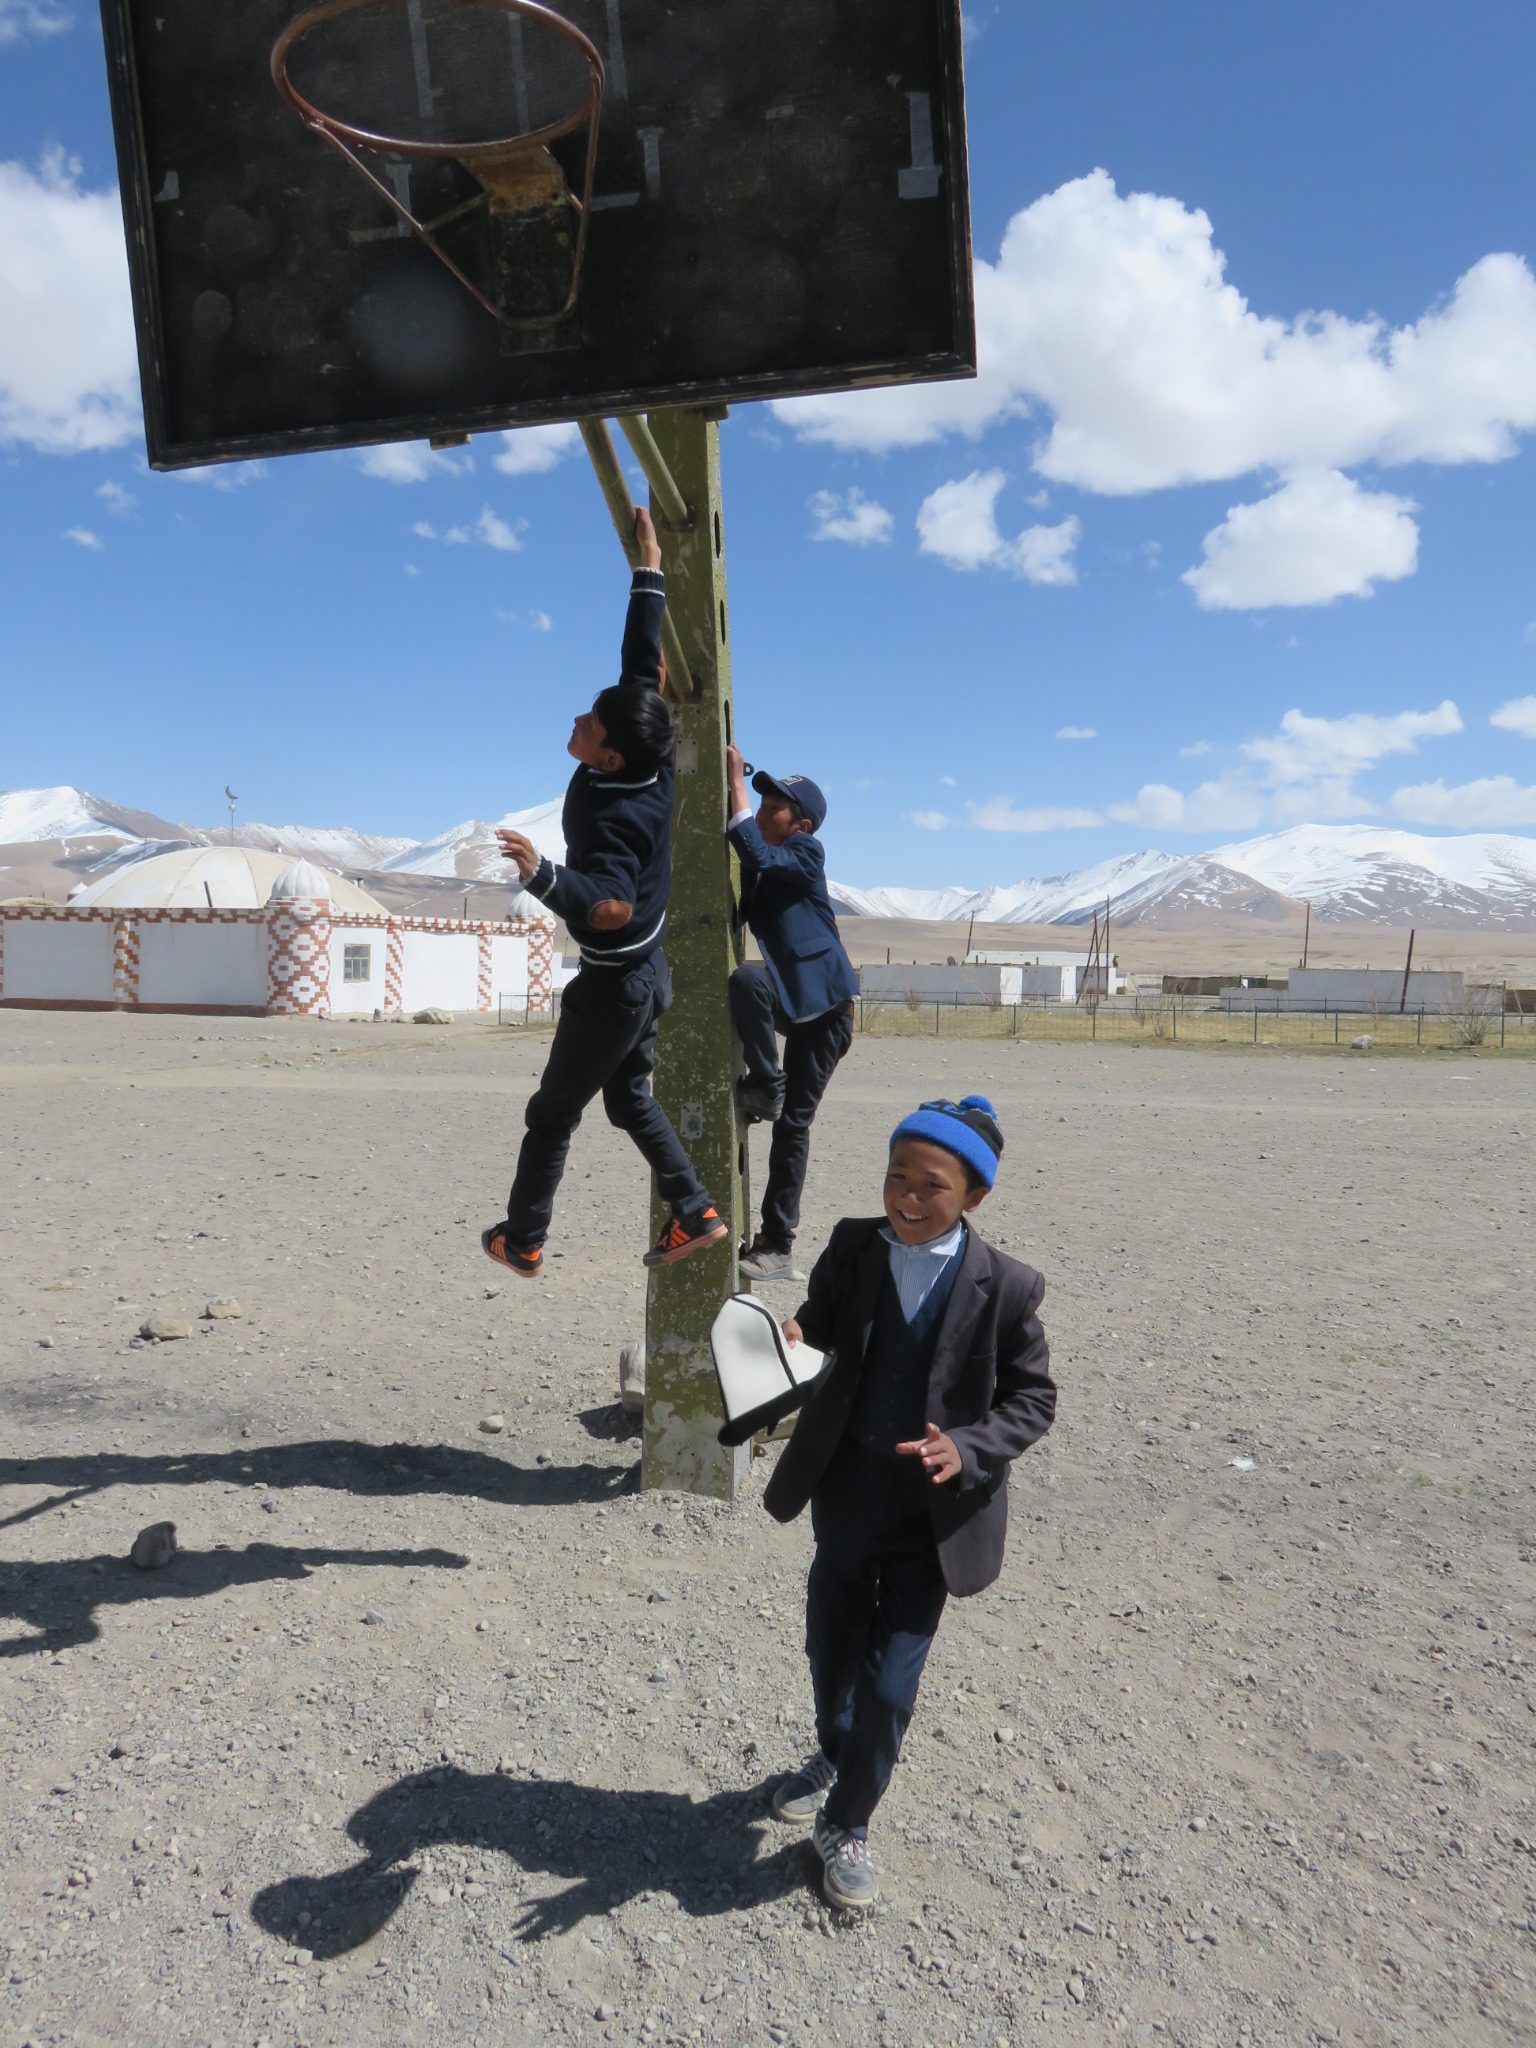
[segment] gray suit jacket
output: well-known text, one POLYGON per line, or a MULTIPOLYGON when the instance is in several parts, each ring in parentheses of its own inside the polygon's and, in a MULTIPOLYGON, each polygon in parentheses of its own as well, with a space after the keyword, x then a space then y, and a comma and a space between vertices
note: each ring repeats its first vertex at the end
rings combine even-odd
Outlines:
MULTIPOLYGON (((969 1227, 966 1251, 940 1325, 929 1383, 927 1417, 954 1440, 962 1461, 956 1479, 929 1489, 929 1501, 945 1584, 957 1597, 978 1592, 994 1581, 1001 1569, 1007 1525, 1007 1480, 1010 1461, 1050 1429, 1057 1401, 1045 1335, 1037 1314, 1045 1283, 1037 1271, 996 1251, 969 1227)), ((811 1274, 808 1296, 797 1317, 806 1342, 835 1354, 831 1367, 807 1400, 765 1491, 765 1505, 778 1521, 799 1515, 821 1482, 842 1439, 865 1360, 888 1259, 882 1218, 840 1221, 811 1274)))

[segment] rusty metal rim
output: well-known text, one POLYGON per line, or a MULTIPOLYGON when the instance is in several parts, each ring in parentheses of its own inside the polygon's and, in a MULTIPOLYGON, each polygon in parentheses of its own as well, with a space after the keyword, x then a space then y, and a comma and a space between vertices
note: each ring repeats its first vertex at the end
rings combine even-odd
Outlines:
POLYGON ((288 58, 295 44, 322 22, 364 7, 398 5, 400 0, 323 0, 294 17, 275 40, 270 57, 271 74, 278 91, 308 125, 336 140, 344 139, 381 152, 405 156, 455 159, 465 163, 476 158, 493 159, 540 146, 578 129, 590 118, 595 129, 605 82, 605 68, 599 50, 581 30, 538 0, 449 0, 454 5, 485 7, 537 21, 577 46, 590 68, 589 87, 578 110, 538 129, 477 143, 464 144, 416 141, 363 129, 324 112, 302 94, 288 76, 288 58))

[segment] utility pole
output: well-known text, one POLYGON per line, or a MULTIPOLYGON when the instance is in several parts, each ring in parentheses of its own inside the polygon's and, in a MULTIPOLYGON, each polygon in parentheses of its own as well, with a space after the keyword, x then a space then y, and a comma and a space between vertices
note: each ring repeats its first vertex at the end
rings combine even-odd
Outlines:
MULTIPOLYGON (((653 1088, 729 1229, 724 1243, 650 1274, 647 1300, 642 1484, 734 1499, 750 1467, 750 1445, 729 1450, 718 1443, 721 1409, 708 1339, 722 1302, 739 1286, 738 1249, 746 1218, 746 1141, 736 1110, 737 1048, 729 1011, 728 978, 740 959, 733 863, 728 841, 724 750, 733 733, 717 412, 678 408, 619 422, 651 486, 652 510, 662 537, 668 601, 664 648, 676 727, 676 790, 672 842, 673 877, 666 946, 675 1000, 662 1025, 653 1088)), ((582 432, 622 542, 633 544, 628 491, 604 423, 587 421, 582 432)), ((649 1236, 654 1240, 667 1220, 666 1207, 653 1195, 649 1236)))

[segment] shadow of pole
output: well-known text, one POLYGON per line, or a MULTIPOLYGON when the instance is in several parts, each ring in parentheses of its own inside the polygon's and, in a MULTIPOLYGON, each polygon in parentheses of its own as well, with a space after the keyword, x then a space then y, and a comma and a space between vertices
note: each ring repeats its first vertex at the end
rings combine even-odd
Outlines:
POLYGON ((789 1840, 765 1817, 768 1782, 698 1802, 685 1794, 586 1786, 564 1780, 533 1780, 440 1767, 390 1784, 349 1820, 347 1834, 366 1851, 360 1862, 326 1875, 288 1877, 258 1893, 250 1907, 254 1923, 286 1944, 303 1946, 321 1960, 347 1954, 380 1934, 419 1876, 410 1859, 445 1843, 496 1849, 524 1871, 570 1880, 568 1888, 525 1905, 515 1927, 516 1938, 527 1942, 570 1931, 591 1915, 603 1915, 645 1892, 669 1891, 683 1911, 697 1918, 751 1908, 803 1888, 806 1872, 803 1841, 789 1840), (773 1853, 760 1854, 768 1830, 773 1853))
POLYGON ((257 1542, 241 1550, 178 1551, 168 1567, 152 1572, 142 1571, 118 1556, 0 1565, 0 1614, 30 1624, 37 1633, 0 1640, 0 1659, 78 1647, 101 1637, 97 1609, 159 1599, 183 1602, 243 1585, 308 1578, 316 1567, 329 1564, 460 1569, 469 1563, 463 1555, 439 1549, 338 1549, 291 1547, 257 1542))
POLYGON ((0 1519, 0 1528, 15 1526, 65 1504, 114 1486, 198 1485, 207 1483, 260 1485, 274 1491, 296 1487, 330 1488, 362 1495, 445 1494, 522 1507, 583 1505, 608 1500, 636 1484, 639 1466, 629 1464, 523 1468, 486 1452, 447 1445, 373 1444, 358 1440, 323 1439, 218 1452, 152 1455, 97 1453, 0 1458, 0 1486, 52 1486, 64 1491, 0 1519))

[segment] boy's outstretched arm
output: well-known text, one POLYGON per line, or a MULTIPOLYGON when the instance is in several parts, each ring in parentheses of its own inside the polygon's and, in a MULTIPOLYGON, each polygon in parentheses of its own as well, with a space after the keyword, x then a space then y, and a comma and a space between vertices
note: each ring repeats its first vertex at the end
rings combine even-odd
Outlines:
POLYGON ((640 559, 634 572, 621 650, 621 684, 660 689, 662 680, 660 647, 662 623, 665 613, 665 584, 660 543, 650 512, 643 506, 635 511, 634 531, 640 559))

